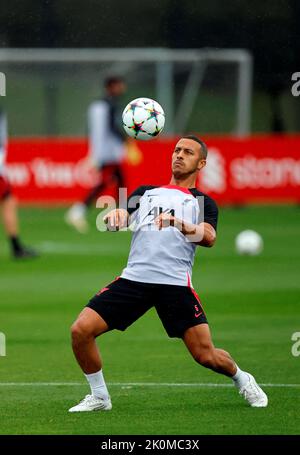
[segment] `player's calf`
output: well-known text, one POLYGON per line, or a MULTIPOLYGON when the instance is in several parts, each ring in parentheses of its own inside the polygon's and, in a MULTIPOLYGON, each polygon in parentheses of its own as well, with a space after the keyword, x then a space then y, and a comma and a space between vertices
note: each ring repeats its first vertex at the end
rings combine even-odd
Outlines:
POLYGON ((231 357, 227 352, 220 349, 216 349, 213 344, 208 324, 200 324, 186 330, 183 337, 183 341, 196 362, 207 368, 224 375, 232 377, 236 371, 235 363, 231 357))
POLYGON ((210 349, 205 350, 199 349, 200 350, 195 350, 192 354, 193 357, 196 362, 202 366, 206 368, 213 369, 213 368, 215 364, 214 360, 213 351, 210 349))
POLYGON ((230 357, 229 355, 224 355, 223 352, 226 352, 210 347, 212 348, 203 349, 201 348, 197 350, 192 354, 195 361, 204 367, 212 370, 218 373, 223 374, 227 376, 232 377, 236 370, 234 361, 230 357))

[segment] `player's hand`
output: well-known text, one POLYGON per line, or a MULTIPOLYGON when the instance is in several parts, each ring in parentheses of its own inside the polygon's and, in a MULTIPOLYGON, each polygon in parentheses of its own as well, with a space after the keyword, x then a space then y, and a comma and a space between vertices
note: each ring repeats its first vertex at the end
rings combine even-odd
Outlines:
POLYGON ((114 209, 106 215, 104 216, 103 220, 107 225, 107 229, 110 231, 114 231, 127 227, 128 219, 128 214, 127 210, 123 209, 114 209))
POLYGON ((161 213, 154 221, 154 222, 160 230, 167 227, 172 226, 178 228, 179 230, 181 229, 181 225, 182 223, 177 218, 170 214, 166 213, 161 213))

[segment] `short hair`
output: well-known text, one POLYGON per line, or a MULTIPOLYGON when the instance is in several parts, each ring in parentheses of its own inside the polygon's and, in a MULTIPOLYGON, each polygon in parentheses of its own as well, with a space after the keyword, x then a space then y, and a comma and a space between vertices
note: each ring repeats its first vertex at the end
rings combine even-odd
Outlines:
POLYGON ((105 78, 104 83, 105 88, 109 88, 112 85, 117 83, 121 83, 126 82, 123 80, 125 79, 120 76, 109 76, 105 78))
POLYGON ((190 134, 192 135, 185 135, 180 138, 193 140, 196 142, 201 145, 202 158, 205 159, 207 158, 208 151, 207 146, 204 141, 199 138, 198 136, 194 135, 190 134))

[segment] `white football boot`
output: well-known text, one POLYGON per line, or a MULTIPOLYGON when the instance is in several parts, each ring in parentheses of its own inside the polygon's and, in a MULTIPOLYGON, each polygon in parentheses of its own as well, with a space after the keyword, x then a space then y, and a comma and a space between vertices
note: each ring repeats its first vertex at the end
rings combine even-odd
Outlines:
POLYGON ((83 234, 87 232, 88 232, 89 226, 85 216, 86 208, 84 204, 80 204, 79 203, 75 204, 67 211, 65 215, 65 219, 66 223, 72 226, 79 232, 83 234))
POLYGON ((108 411, 112 409, 112 405, 110 397, 109 396, 106 400, 99 398, 95 397, 92 395, 86 395, 84 399, 77 405, 69 409, 69 412, 73 413, 74 412, 80 412, 101 411, 108 411))
POLYGON ((249 377, 249 381, 247 384, 240 388, 239 393, 241 395, 246 399, 251 406, 252 407, 266 407, 268 404, 268 400, 267 396, 264 392, 259 386, 256 382, 254 378, 251 374, 247 373, 249 377))

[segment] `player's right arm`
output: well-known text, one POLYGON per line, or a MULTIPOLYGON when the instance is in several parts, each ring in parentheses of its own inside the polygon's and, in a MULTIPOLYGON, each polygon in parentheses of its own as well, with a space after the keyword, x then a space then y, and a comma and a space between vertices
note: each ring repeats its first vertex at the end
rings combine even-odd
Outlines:
POLYGON ((128 227, 129 217, 133 212, 139 208, 139 199, 144 192, 143 187, 139 187, 128 197, 127 204, 127 210, 122 208, 114 209, 104 216, 103 220, 107 226, 107 230, 112 231, 117 231, 123 228, 128 227))
POLYGON ((128 222, 129 214, 127 210, 118 208, 111 211, 109 213, 104 216, 103 220, 107 225, 107 229, 110 231, 116 231, 123 228, 128 226, 128 222))
POLYGON ((103 220, 107 225, 107 229, 111 231, 116 231, 125 227, 127 227, 131 223, 129 218, 135 211, 139 209, 139 200, 148 189, 154 188, 154 186, 145 186, 141 186, 137 188, 134 192, 129 195, 127 202, 127 210, 122 208, 114 209, 104 216, 103 220))

